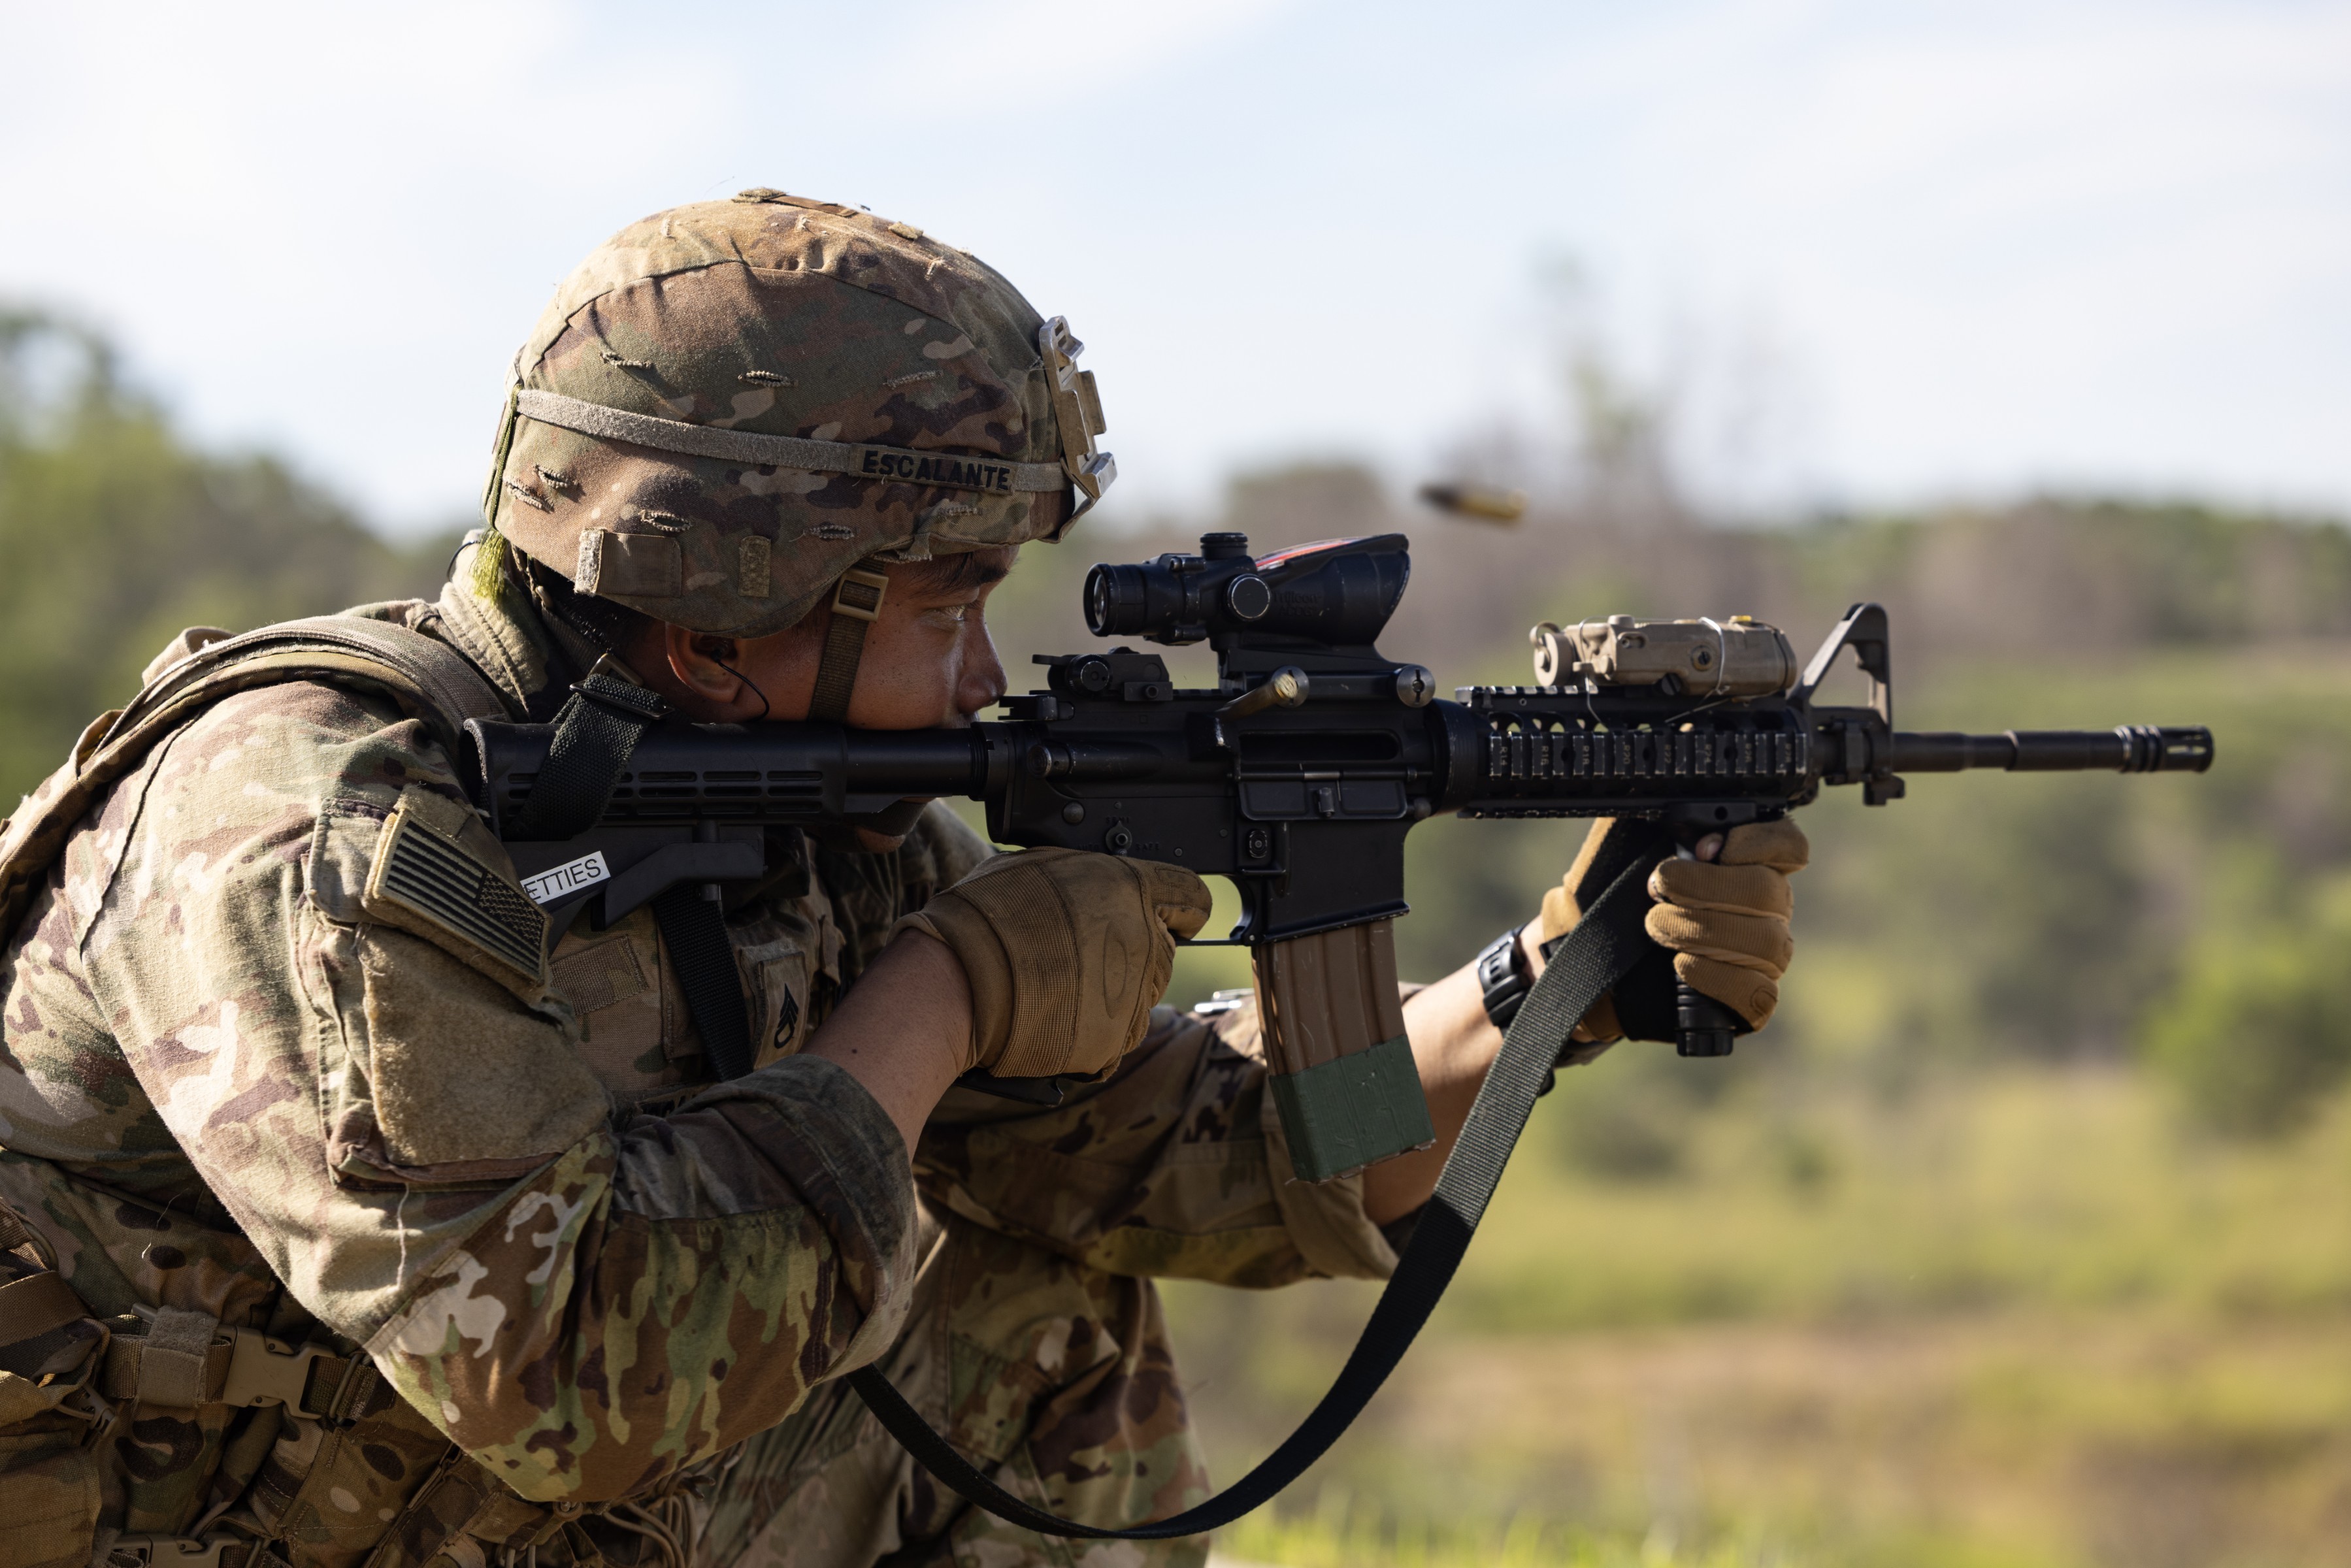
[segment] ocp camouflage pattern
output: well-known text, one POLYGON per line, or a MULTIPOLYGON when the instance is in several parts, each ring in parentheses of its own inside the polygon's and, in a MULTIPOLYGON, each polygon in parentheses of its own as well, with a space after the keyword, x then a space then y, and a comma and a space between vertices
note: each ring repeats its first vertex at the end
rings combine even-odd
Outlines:
MULTIPOLYGON (((99 1315, 167 1306, 366 1353, 401 1397, 355 1427, 266 1407, 135 1413, 112 1447, 102 1527, 171 1533, 214 1526, 222 1511, 308 1564, 360 1564, 395 1526, 413 1538, 381 1564, 429 1557, 463 1488, 444 1457, 452 1439, 496 1482, 544 1536, 542 1564, 597 1549, 627 1563, 643 1540, 575 1507, 629 1498, 695 1521, 705 1562, 864 1563, 905 1545, 968 1562, 1155 1560, 1190 1548, 1088 1550, 1014 1531, 936 1490, 831 1380, 876 1358, 1016 1491, 1098 1522, 1123 1522, 1196 1501, 1206 1486, 1148 1274, 1263 1286, 1317 1274, 1383 1275, 1395 1256, 1350 1183, 1291 1183, 1247 1036, 1167 1013, 1115 1076, 1049 1112, 957 1092, 942 1104, 912 1162, 883 1112, 845 1072, 797 1051, 877 951, 890 925, 988 852, 940 807, 895 855, 850 854, 777 833, 768 881, 734 897, 726 918, 763 1051, 755 1072, 715 1086, 649 914, 564 937, 539 985, 371 915, 364 894, 387 818, 406 801, 510 882, 513 870, 472 815, 437 743, 385 701, 317 684, 231 696, 159 746, 76 831, 0 970, 0 1194, 52 1241, 70 1283, 99 1315)), ((530 610, 452 584, 439 602, 369 608, 455 644, 519 700, 559 689, 550 634, 530 610)), ((524 1529, 476 1510, 474 1531, 524 1529)))
MULTIPOLYGON (((631 225, 590 256, 562 285, 515 361, 514 384, 633 413, 726 430, 896 447, 957 458, 1059 464, 1062 449, 1037 340, 1042 319, 1007 280, 973 256, 904 224, 761 188, 732 200, 676 207, 631 225)), ((513 416, 502 427, 488 508, 496 530, 538 561, 576 580, 585 536, 601 533, 596 592, 666 622, 726 635, 757 637, 796 624, 843 572, 872 555, 909 558, 1055 537, 1071 514, 1065 493, 1018 493, 678 455, 513 416)))

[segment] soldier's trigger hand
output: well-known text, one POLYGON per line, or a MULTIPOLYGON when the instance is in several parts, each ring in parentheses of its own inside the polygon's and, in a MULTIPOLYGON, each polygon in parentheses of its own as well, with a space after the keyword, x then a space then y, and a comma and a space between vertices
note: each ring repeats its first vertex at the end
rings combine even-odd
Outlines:
POLYGON ((1210 913, 1210 894, 1199 878, 1186 870, 1155 862, 1061 849, 1039 849, 996 856, 900 923, 899 929, 921 929, 947 945, 966 971, 973 999, 972 1057, 967 1063, 1006 1077, 1095 1074, 1111 1066, 1140 1040, 1171 976, 1176 941, 1196 934, 1210 913))
POLYGON ((1645 921, 1650 937, 1676 954, 1674 969, 1690 986, 1735 1009, 1754 1030, 1762 1028, 1777 1007, 1778 987, 1792 955, 1791 876, 1809 862, 1809 844, 1801 829, 1790 819, 1731 829, 1715 862, 1673 859, 1661 862, 1650 876, 1649 891, 1656 902, 1645 921))

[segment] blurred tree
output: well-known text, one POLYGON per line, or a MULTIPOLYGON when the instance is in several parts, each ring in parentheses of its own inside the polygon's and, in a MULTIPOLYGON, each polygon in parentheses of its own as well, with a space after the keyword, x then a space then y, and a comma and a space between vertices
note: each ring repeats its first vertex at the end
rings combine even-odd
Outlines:
POLYGON ((2299 1130, 2313 1119, 2326 1095, 2351 1074, 2351 967, 2344 962, 2351 945, 2351 879, 2337 877, 2296 899, 2296 917, 2250 928, 2218 925, 2191 946, 2176 988, 2147 1016, 2142 1033, 2147 1053, 2175 1086, 2189 1121, 2205 1130, 2241 1138, 2267 1137, 2299 1130))
POLYGON ((54 768, 85 722, 131 695, 145 661, 184 625, 211 623, 240 629, 371 600, 433 592, 452 541, 438 538, 402 550, 363 527, 346 507, 265 455, 212 456, 191 450, 153 402, 124 385, 114 351, 97 333, 36 310, 0 308, 0 800, 11 800, 54 768))
POLYGON ((1646 376, 1635 373, 1606 326, 1594 277, 1582 262, 1571 256, 1556 256, 1538 266, 1535 284, 1543 300, 1569 416, 1573 506, 1583 517, 1600 526, 1634 529, 1690 522, 1677 444, 1682 421, 1682 377, 1677 365, 1646 376))

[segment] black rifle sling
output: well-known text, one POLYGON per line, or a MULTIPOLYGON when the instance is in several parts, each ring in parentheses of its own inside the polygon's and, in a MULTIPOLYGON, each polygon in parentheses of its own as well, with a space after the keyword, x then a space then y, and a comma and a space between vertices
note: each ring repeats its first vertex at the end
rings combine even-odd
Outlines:
POLYGON ((507 835, 517 841, 558 841, 574 838, 592 829, 601 816, 642 737, 669 713, 669 705, 656 694, 608 674, 591 672, 572 687, 572 694, 558 715, 546 759, 507 835))
POLYGON ((1540 1093, 1546 1088, 1576 1023, 1652 946, 1644 930, 1649 872, 1671 847, 1653 826, 1620 820, 1604 843, 1620 869, 1554 953, 1515 1018, 1413 1235, 1346 1364, 1329 1392, 1290 1437, 1239 1481, 1211 1500, 1171 1519, 1125 1529, 1102 1529, 1062 1519, 1012 1496, 968 1462, 914 1410, 875 1366, 862 1366, 845 1376, 881 1423, 937 1480, 1007 1522, 1050 1536, 1161 1541, 1221 1529, 1270 1500, 1302 1474, 1351 1425, 1400 1361, 1451 1281, 1540 1093))
MULTIPOLYGON (((590 830, 601 817, 643 734, 668 715, 670 706, 656 694, 606 674, 592 671, 579 683, 557 716, 547 758, 509 832, 517 840, 544 841, 573 838, 590 830)), ((653 914, 712 1071, 723 1080, 749 1071, 754 1057, 748 1016, 721 907, 695 885, 672 887, 651 901, 653 914)))
POLYGON ((652 901, 653 910, 712 1071, 721 1081, 740 1077, 751 1070, 755 1055, 740 975, 724 922, 721 904, 706 896, 702 886, 684 884, 671 887, 652 901))

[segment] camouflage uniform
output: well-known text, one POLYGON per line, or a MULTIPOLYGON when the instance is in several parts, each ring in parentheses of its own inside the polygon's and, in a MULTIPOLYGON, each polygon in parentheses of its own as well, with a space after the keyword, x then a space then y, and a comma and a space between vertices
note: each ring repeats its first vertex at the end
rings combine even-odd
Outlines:
MULTIPOLYGON (((528 1513, 543 1563, 600 1552, 622 1563, 698 1533, 700 1561, 1009 1563, 1197 1558, 1198 1548, 1084 1547, 1016 1532, 940 1492, 829 1378, 877 1357, 921 1407, 1015 1491, 1089 1521, 1123 1523, 1196 1502, 1207 1490, 1149 1275, 1267 1286, 1312 1275, 1383 1275, 1395 1253, 1363 1213, 1356 1182, 1293 1183, 1246 1035, 1166 1014, 1110 1082, 1050 1113, 958 1092, 942 1103, 912 1163, 889 1120, 846 1072, 795 1051, 874 956, 889 925, 987 851, 938 807, 895 855, 853 855, 775 834, 765 883, 733 890, 726 917, 763 1051, 757 1071, 713 1085, 651 915, 566 936, 538 981, 449 936, 389 923, 366 893, 380 842, 397 812, 434 824, 511 885, 511 865, 468 810, 443 748, 388 701, 308 683, 229 696, 162 742, 84 819, 7 949, 0 980, 0 1197, 29 1219, 96 1314, 144 1313, 155 1336, 213 1322, 363 1354, 388 1388, 321 1417, 273 1406, 127 1407, 102 1446, 101 1536, 238 1528, 303 1564, 477 1563, 528 1513)), ((423 630, 459 649, 519 704, 545 712, 579 653, 512 589, 485 596, 464 572, 440 600, 358 612, 423 630)), ((42 1501, 6 1465, 11 1429, 0 1429, 0 1516, 42 1501)))

